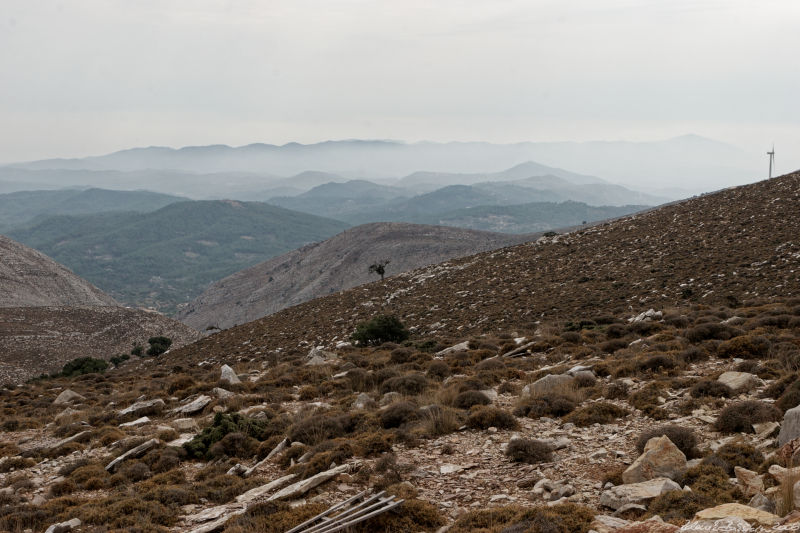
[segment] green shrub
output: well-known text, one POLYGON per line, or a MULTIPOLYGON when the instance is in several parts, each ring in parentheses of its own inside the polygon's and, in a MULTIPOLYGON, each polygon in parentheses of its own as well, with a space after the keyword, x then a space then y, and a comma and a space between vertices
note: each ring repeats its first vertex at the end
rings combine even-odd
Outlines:
POLYGON ((157 356, 162 354, 168 350, 172 343, 172 339, 162 336, 156 336, 148 339, 149 347, 146 353, 149 356, 157 356))
POLYGON ((183 446, 190 458, 211 458, 210 451, 212 446, 223 439, 227 435, 231 433, 239 433, 259 440, 263 440, 270 435, 267 427, 269 422, 265 420, 250 419, 238 413, 229 414, 217 413, 214 418, 211 426, 206 428, 183 446))
POLYGON ((360 323, 356 326, 356 330, 351 337, 351 340, 358 345, 379 345, 385 342, 401 342, 409 338, 410 333, 396 316, 390 315, 377 315, 368 321, 360 323))
POLYGON ((72 377, 85 374, 94 373, 103 373, 109 366, 108 362, 102 359, 87 357, 81 357, 70 361, 64 365, 63 370, 56 376, 65 377, 72 377))

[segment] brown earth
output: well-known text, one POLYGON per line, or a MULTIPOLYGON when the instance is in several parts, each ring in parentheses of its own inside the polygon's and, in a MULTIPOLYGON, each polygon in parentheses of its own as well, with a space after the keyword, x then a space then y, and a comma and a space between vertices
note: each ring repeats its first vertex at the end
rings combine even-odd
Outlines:
POLYGON ((200 336, 195 330, 160 314, 118 307, 0 307, 0 383, 17 383, 25 379, 58 370, 67 362, 75 358, 88 356, 107 359, 112 356, 130 352, 133 342, 146 346, 148 338, 161 335, 172 338, 174 347, 179 347, 197 340, 200 336))
POLYGON ((376 279, 376 275, 368 271, 369 265, 384 260, 391 260, 385 269, 388 275, 404 272, 451 259, 528 241, 540 235, 514 235, 467 230, 456 228, 400 223, 373 223, 352 228, 325 241, 306 246, 232 275, 214 284, 177 314, 177 319, 201 331, 211 327, 224 329, 251 321, 306 301, 367 283, 376 279))

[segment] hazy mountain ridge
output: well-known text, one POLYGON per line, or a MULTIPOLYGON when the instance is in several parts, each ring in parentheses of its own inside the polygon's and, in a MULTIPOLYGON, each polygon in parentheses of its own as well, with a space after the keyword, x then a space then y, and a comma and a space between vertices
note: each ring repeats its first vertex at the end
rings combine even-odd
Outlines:
POLYGON ((114 211, 127 211, 150 212, 175 202, 187 200, 184 198, 147 191, 118 191, 93 188, 84 190, 74 189, 22 191, 5 194, 0 194, 0 229, 7 229, 27 223, 38 217, 66 214, 90 214, 114 211))
POLYGON ((307 246, 259 264, 220 280, 179 312, 176 318, 200 330, 210 327, 225 328, 250 321, 290 306, 321 296, 360 285, 376 279, 376 275, 368 271, 369 265, 387 259, 391 261, 386 267, 387 276, 449 259, 530 240, 531 236, 516 236, 459 229, 396 223, 375 223, 352 228, 325 241, 307 246))
POLYGON ((295 143, 279 146, 260 144, 232 147, 222 145, 187 147, 176 149, 159 147, 134 149, 81 159, 57 159, 20 163, 12 166, 27 169, 69 169, 135 171, 166 169, 197 173, 230 172, 262 173, 287 176, 313 169, 358 178, 399 178, 423 169, 431 172, 460 173, 490 172, 497 168, 506 168, 531 161, 556 167, 567 166, 574 172, 597 175, 630 184, 641 183, 642 177, 696 188, 698 182, 706 182, 709 190, 727 183, 751 179, 755 173, 751 169, 749 160, 736 147, 693 135, 653 142, 633 142, 617 141, 496 144, 477 142, 435 143, 431 142, 405 143, 393 141, 330 141, 306 145, 295 143))

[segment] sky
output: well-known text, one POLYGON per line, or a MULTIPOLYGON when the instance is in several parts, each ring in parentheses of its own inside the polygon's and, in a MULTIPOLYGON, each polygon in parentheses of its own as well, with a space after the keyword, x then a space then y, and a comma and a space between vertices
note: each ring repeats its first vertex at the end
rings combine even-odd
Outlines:
POLYGON ((775 142, 777 166, 785 171, 800 168, 800 31, 800 3, 795 0, 427 0, 379 1, 353 0, 134 0, 3 0, 0 12, 0 162, 95 155, 135 146, 310 142, 353 138, 449 141, 518 142, 522 141, 655 140, 691 133, 734 144, 754 153, 764 152, 775 142))

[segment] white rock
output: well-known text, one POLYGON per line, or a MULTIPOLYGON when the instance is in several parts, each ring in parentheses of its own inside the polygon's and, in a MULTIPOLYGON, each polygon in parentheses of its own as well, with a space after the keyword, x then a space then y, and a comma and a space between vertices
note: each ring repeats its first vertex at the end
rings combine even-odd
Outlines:
POLYGON ((145 424, 150 423, 151 419, 149 417, 145 416, 130 422, 120 424, 119 427, 131 427, 145 424))
POLYGON ((171 410, 170 413, 175 414, 180 414, 191 415, 202 411, 212 400, 210 396, 202 395, 189 403, 171 410))
POLYGON ((736 392, 743 392, 763 385, 765 383, 759 377, 753 374, 745 372, 727 371, 720 375, 717 381, 726 385, 736 392))
POLYGON ((221 367, 221 373, 220 382, 227 383, 232 385, 241 383, 240 379, 235 372, 229 365, 226 364, 221 367))
POLYGON ((602 493, 600 499, 600 505, 614 509, 618 509, 625 505, 632 503, 641 503, 654 498, 666 492, 681 489, 680 485, 667 478, 657 478, 639 483, 620 485, 610 488, 602 493))
POLYGON ((142 401, 138 401, 126 408, 119 411, 119 415, 123 416, 130 415, 134 415, 152 412, 158 412, 166 405, 163 399, 155 399, 154 400, 142 401))
POLYGON ((85 400, 85 397, 75 392, 68 389, 63 390, 52 403, 55 405, 64 405, 69 404, 73 402, 85 400))

